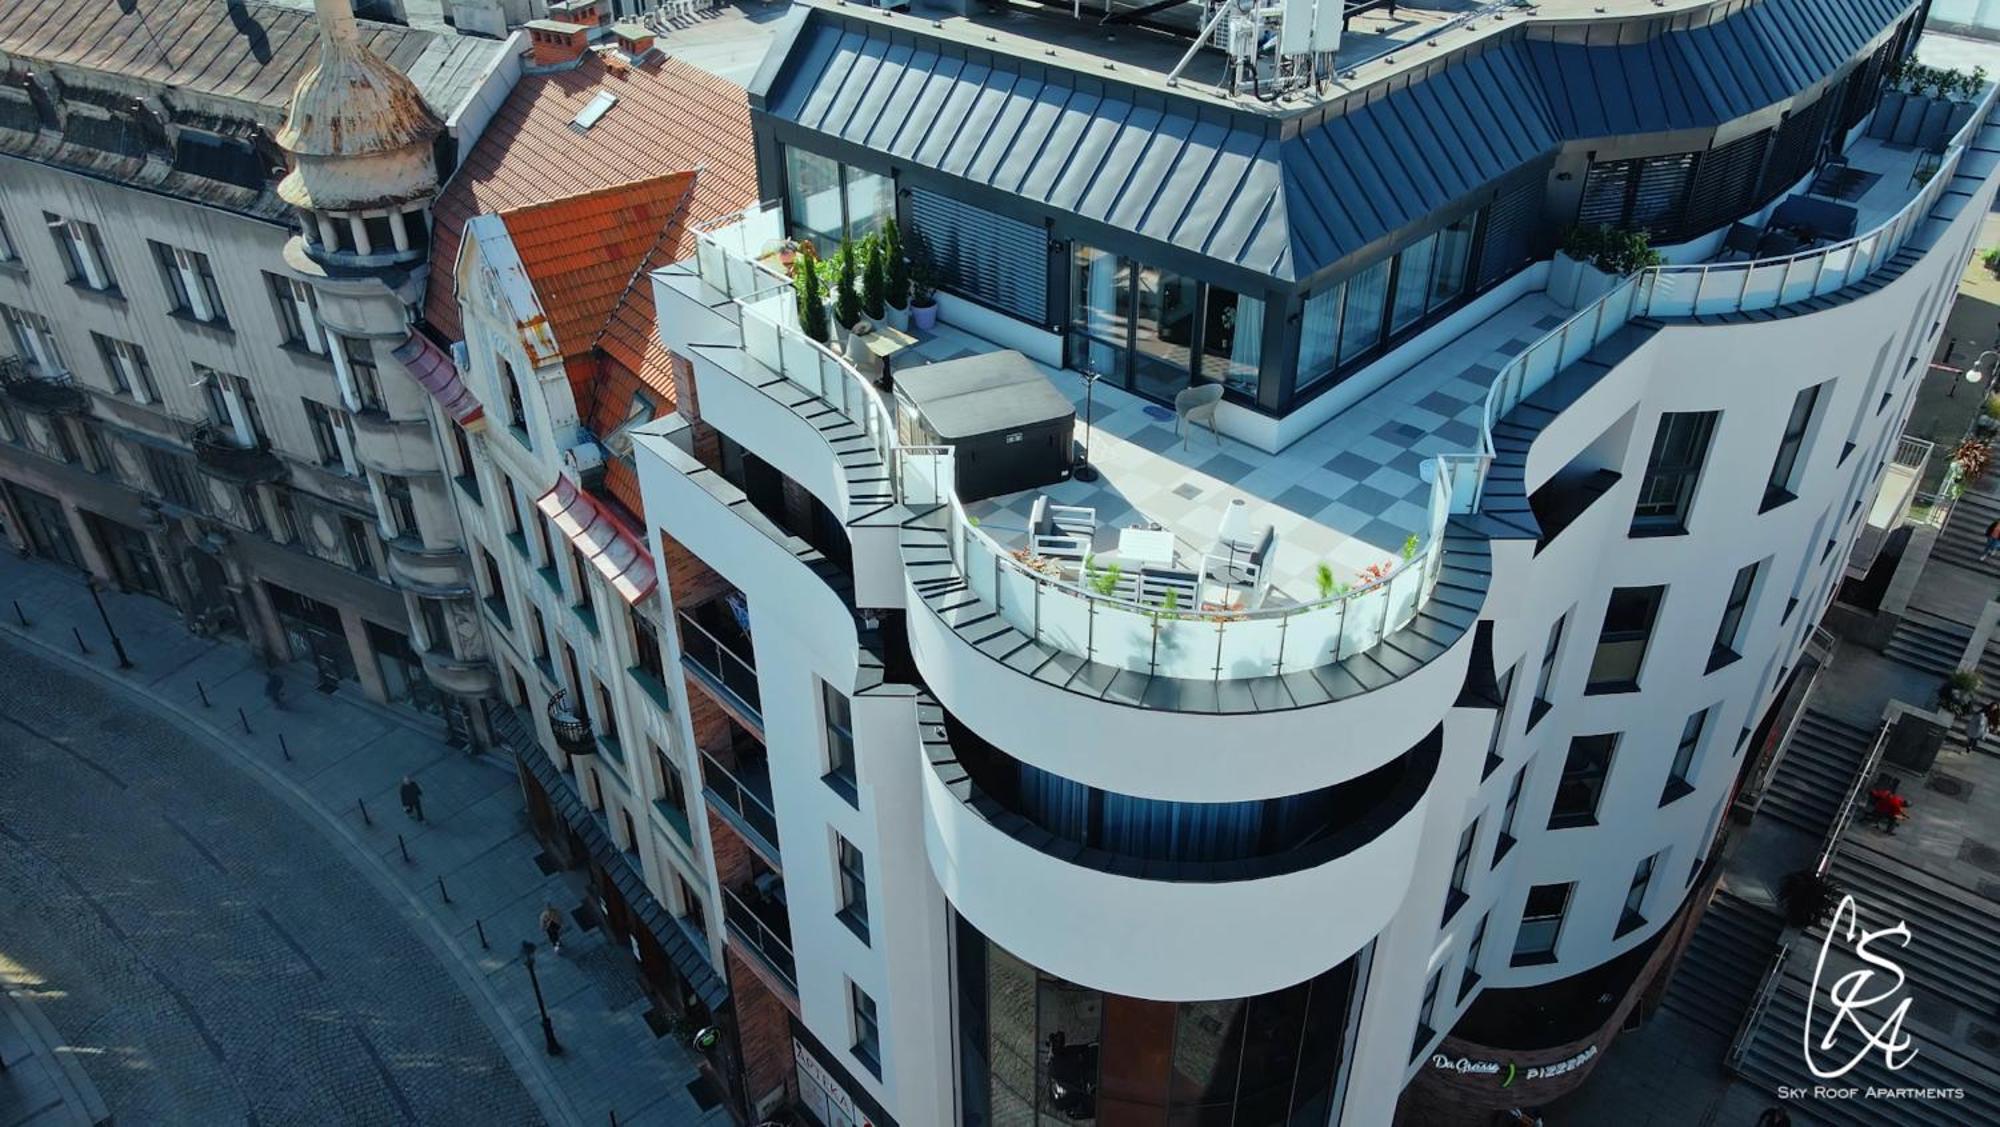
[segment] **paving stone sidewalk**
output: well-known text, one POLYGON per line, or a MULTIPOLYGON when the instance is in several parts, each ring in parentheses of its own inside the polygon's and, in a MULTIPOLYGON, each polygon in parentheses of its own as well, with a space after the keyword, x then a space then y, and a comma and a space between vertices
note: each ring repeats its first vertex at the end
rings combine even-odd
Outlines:
POLYGON ((519 952, 522 939, 539 939, 535 922, 545 902, 569 912, 582 902, 583 885, 575 873, 542 871, 511 762, 447 746, 440 721, 366 701, 352 685, 322 695, 303 666, 282 667, 286 688, 281 709, 265 698, 266 672, 244 644, 188 635, 172 607, 141 595, 103 592, 104 607, 134 667, 117 670, 110 641, 80 573, 40 561, 0 558, 0 635, 130 693, 138 705, 205 738, 219 759, 310 811, 316 826, 350 855, 370 884, 427 928, 425 937, 491 1030, 545 1118, 557 1123, 691 1126, 727 1121, 724 1109, 699 1107, 688 1086, 698 1077, 695 1059, 671 1040, 654 1035, 630 956, 598 930, 569 929, 561 955, 542 952, 536 970, 565 1054, 545 1056, 536 1008, 519 952), (406 774, 421 783, 426 821, 418 824, 401 811, 396 789, 406 774))

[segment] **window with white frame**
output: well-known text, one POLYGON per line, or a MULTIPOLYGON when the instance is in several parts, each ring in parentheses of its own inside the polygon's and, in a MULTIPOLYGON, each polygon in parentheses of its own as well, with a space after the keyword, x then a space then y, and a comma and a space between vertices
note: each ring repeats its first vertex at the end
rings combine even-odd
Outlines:
POLYGON ((1538 965, 1555 962, 1557 946, 1574 887, 1573 882, 1534 885, 1526 899, 1511 961, 1514 966, 1538 965))
POLYGON ((1707 665, 1707 671, 1712 672, 1737 660, 1739 656, 1743 623, 1761 566, 1761 561, 1744 566, 1738 571, 1728 594, 1707 665))
POLYGON ((35 373, 52 378, 67 373, 55 336, 51 331, 47 320, 40 314, 7 306, 0 306, 0 320, 4 320, 16 355, 35 373))
POLYGON ((319 320, 314 292, 310 286, 301 281, 266 272, 265 277, 287 347, 305 350, 316 356, 324 356, 326 352, 325 334, 319 320))
POLYGON ((840 903, 836 917, 865 943, 869 943, 869 926, 866 894, 865 863, 862 852, 844 837, 836 833, 835 837, 840 903))
POLYGON ((1644 924, 1643 908, 1646 896, 1659 859, 1660 854, 1653 854, 1642 859, 1636 868, 1629 886, 1615 935, 1621 937, 1644 924))
POLYGON ((144 349, 139 345, 93 332, 92 337, 108 377, 118 393, 131 397, 142 403, 160 403, 162 399, 144 349))
POLYGON ((880 1032, 876 1003, 866 992, 850 980, 849 988, 853 1038, 852 1053, 873 1074, 879 1078, 882 1072, 880 1053, 880 1032))
POLYGON ((383 492, 393 527, 400 537, 416 538, 419 534, 411 487, 407 478, 395 475, 383 474, 381 478, 383 492))
POLYGON ((1694 788, 1691 781, 1694 773, 1694 764, 1704 733, 1709 710, 1704 709, 1689 716, 1685 722, 1659 803, 1664 806, 1692 792, 1694 788))
POLYGON ((99 229, 91 223, 44 213, 44 217, 64 261, 67 279, 74 285, 100 292, 114 292, 117 287, 99 229))
POLYGON ((175 313, 204 323, 227 326, 226 312, 209 258, 206 254, 153 241, 151 246, 175 313))

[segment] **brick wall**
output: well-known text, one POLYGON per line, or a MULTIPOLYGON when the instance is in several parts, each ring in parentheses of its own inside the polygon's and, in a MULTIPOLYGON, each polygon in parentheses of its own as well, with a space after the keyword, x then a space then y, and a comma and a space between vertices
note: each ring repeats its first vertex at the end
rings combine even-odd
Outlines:
POLYGON ((729 584, 696 555, 662 529, 659 534, 662 558, 655 561, 656 567, 664 571, 675 607, 694 607, 728 590, 729 584))
POLYGON ((766 985, 744 956, 725 946, 725 960, 733 994, 738 1044, 746 1091, 754 1110, 769 1107, 774 1093, 782 1092, 785 1099, 794 1098, 797 1091, 790 1039, 787 1008, 766 985))

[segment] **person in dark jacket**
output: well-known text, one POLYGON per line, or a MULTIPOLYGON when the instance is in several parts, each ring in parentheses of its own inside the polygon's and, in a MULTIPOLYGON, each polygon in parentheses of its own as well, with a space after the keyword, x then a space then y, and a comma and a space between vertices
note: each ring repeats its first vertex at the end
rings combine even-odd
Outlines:
POLYGON ((422 788, 412 776, 406 775, 402 780, 399 790, 399 796, 406 813, 416 821, 421 823, 425 821, 422 809, 422 788))
POLYGON ((561 915, 552 904, 546 904, 540 916, 540 925, 553 951, 559 954, 561 949, 561 937, 563 926, 561 915))

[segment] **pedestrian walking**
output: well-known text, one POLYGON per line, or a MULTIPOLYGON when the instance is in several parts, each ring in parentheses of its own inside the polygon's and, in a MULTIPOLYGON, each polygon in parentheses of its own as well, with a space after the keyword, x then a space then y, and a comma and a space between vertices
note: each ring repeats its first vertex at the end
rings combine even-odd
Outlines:
POLYGON ((1968 714, 1965 723, 1965 748, 1968 753, 1976 752, 1991 730, 1993 718, 1990 709, 1977 709, 1968 714))
POLYGON ((399 790, 399 796, 406 813, 420 824, 425 821, 422 809, 422 788, 412 776, 406 775, 402 780, 399 790))
POLYGON ((264 688, 265 695, 275 709, 284 710, 283 699, 285 687, 284 681, 280 673, 274 669, 268 673, 264 688))
POLYGON ((2000 519, 1996 519, 1985 529, 1985 546, 1978 559, 1983 562, 1992 557, 1996 552, 2000 552, 2000 519))
POLYGON ((557 953, 561 952, 561 937, 563 926, 561 915, 552 904, 546 904, 540 916, 540 925, 553 951, 557 953))

